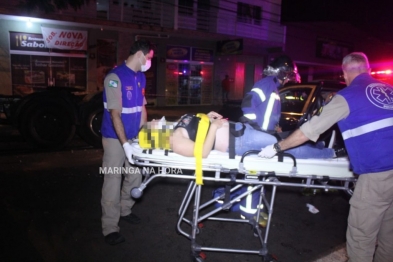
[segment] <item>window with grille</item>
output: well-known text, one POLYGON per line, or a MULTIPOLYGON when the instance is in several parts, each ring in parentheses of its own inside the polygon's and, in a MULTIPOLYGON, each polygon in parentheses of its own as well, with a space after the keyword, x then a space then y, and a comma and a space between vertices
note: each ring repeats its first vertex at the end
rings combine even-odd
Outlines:
POLYGON ((260 6, 256 6, 249 4, 241 2, 237 2, 237 21, 239 22, 252 24, 257 25, 261 25, 261 20, 262 9, 260 6))
POLYGON ((194 0, 180 0, 178 1, 179 7, 178 11, 179 13, 180 14, 192 16, 193 14, 193 10, 194 0))

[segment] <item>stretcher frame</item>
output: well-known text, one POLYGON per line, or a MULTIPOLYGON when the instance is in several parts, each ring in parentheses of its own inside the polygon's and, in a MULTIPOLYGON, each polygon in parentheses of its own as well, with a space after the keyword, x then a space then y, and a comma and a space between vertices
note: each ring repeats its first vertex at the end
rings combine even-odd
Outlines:
POLYGON ((301 159, 297 160, 290 154, 285 154, 268 159, 257 158, 258 151, 249 151, 228 162, 232 163, 224 166, 219 159, 228 158, 228 154, 214 151, 202 163, 203 171, 213 171, 214 176, 204 176, 203 180, 224 183, 228 184, 224 193, 204 203, 201 203, 203 185, 197 185, 195 181, 195 175, 170 174, 166 172, 175 168, 195 171, 195 159, 191 157, 184 157, 167 150, 142 150, 135 141, 132 145, 134 152, 133 158, 137 166, 144 167, 155 167, 160 168, 161 172, 153 175, 143 172, 144 178, 139 188, 131 189, 131 196, 135 198, 141 197, 143 191, 154 179, 163 178, 185 179, 190 181, 187 189, 178 211, 177 232, 191 241, 191 255, 194 261, 203 262, 205 257, 204 252, 221 252, 251 254, 262 256, 263 261, 272 261, 267 245, 277 187, 282 186, 329 190, 344 190, 349 191, 357 179, 349 169, 348 158, 322 159, 301 159), (252 226, 254 234, 261 244, 261 248, 253 250, 198 245, 197 238, 200 230, 199 225, 206 220, 240 223, 246 223, 252 226), (256 217, 243 219, 237 219, 218 216, 233 205, 254 191, 260 191, 259 202, 256 217), (261 203, 267 207, 268 218, 263 237, 259 223, 261 203), (230 194, 244 186, 248 186, 247 190, 235 197, 230 198, 230 194), (321 175, 321 169, 329 166, 329 171, 338 172, 330 175, 321 175), (270 199, 266 197, 264 186, 272 186, 270 199), (307 172, 302 169, 305 174, 299 174, 299 168, 303 165, 308 165, 307 172), (186 218, 186 212, 192 207, 192 218, 186 218), (192 227, 188 232, 183 229, 184 224, 192 227), (215 206, 218 200, 224 200, 222 206, 215 206), (255 170, 258 164, 265 167, 255 170), (282 182, 284 178, 291 182, 282 182), (334 185, 327 184, 334 181, 334 185), (276 171, 271 169, 275 167, 276 171), (207 207, 211 209, 206 211, 207 207))

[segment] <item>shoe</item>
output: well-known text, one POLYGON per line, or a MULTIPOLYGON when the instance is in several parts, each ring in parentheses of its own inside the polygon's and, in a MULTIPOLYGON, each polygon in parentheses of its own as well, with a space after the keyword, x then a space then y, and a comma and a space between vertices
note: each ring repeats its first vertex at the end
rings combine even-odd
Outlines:
POLYGON ((132 213, 126 216, 122 216, 119 218, 131 224, 139 224, 141 221, 141 219, 137 216, 134 214, 132 213))
MULTIPOLYGON (((260 212, 260 215, 258 223, 261 227, 265 228, 267 224, 268 220, 268 214, 264 212, 260 212)), ((254 220, 256 220, 256 216, 254 216, 254 220)))
POLYGON ((334 150, 335 152, 335 158, 338 158, 347 156, 347 153, 345 148, 339 148, 334 150))
POLYGON ((105 242, 110 245, 116 245, 121 243, 125 241, 125 238, 118 232, 113 232, 105 236, 105 242))

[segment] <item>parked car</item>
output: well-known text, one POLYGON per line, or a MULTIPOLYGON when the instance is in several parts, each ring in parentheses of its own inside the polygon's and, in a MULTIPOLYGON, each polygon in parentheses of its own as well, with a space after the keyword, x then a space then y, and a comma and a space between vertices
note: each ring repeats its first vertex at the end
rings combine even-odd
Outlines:
MULTIPOLYGON (((290 84, 285 86, 279 90, 281 105, 281 117, 279 123, 283 131, 293 131, 306 122, 310 120, 312 116, 318 112, 330 97, 347 85, 343 82, 333 81, 318 81, 306 83, 294 84, 290 84)), ((243 114, 241 108, 241 101, 230 101, 218 112, 232 121, 239 121, 239 119, 243 114)), ((318 140, 321 141, 329 142, 334 129, 336 134, 335 147, 344 147, 344 143, 340 132, 336 123, 328 130, 320 136, 318 140)), ((351 184, 349 190, 345 192, 348 196, 352 196, 355 184, 351 184)))
MULTIPOLYGON (((343 82, 331 81, 316 81, 312 82, 299 84, 290 84, 285 86, 279 90, 281 103, 281 117, 279 123, 283 131, 292 131, 311 118, 314 112, 322 107, 326 98, 331 94, 335 93, 347 86, 343 82)), ((241 108, 241 100, 234 101, 230 101, 223 106, 219 113, 233 121, 239 121, 239 119, 243 114, 241 108)))

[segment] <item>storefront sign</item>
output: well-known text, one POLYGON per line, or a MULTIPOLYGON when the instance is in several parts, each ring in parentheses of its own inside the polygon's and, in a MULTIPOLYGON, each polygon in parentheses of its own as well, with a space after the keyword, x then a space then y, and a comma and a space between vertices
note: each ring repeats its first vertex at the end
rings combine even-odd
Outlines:
POLYGON ((353 51, 353 45, 343 42, 334 40, 327 38, 322 37, 318 37, 317 39, 316 46, 316 56, 322 58, 327 58, 336 60, 340 60, 345 56, 353 51))
POLYGON ((177 60, 190 60, 190 47, 172 46, 167 46, 166 58, 168 59, 177 60))
POLYGON ((10 50, 27 51, 29 51, 48 52, 48 50, 45 45, 44 40, 41 34, 24 33, 16 32, 10 32, 10 50))
POLYGON ((237 54, 241 54, 243 50, 243 40, 241 39, 235 39, 237 40, 221 41, 217 42, 217 53, 222 55, 237 54))
POLYGON ((192 48, 192 61, 210 62, 213 62, 213 50, 196 48, 192 48))
POLYGON ((87 31, 79 31, 75 30, 61 29, 41 27, 42 33, 46 47, 50 48, 68 50, 87 50, 87 42, 88 36, 87 31))

